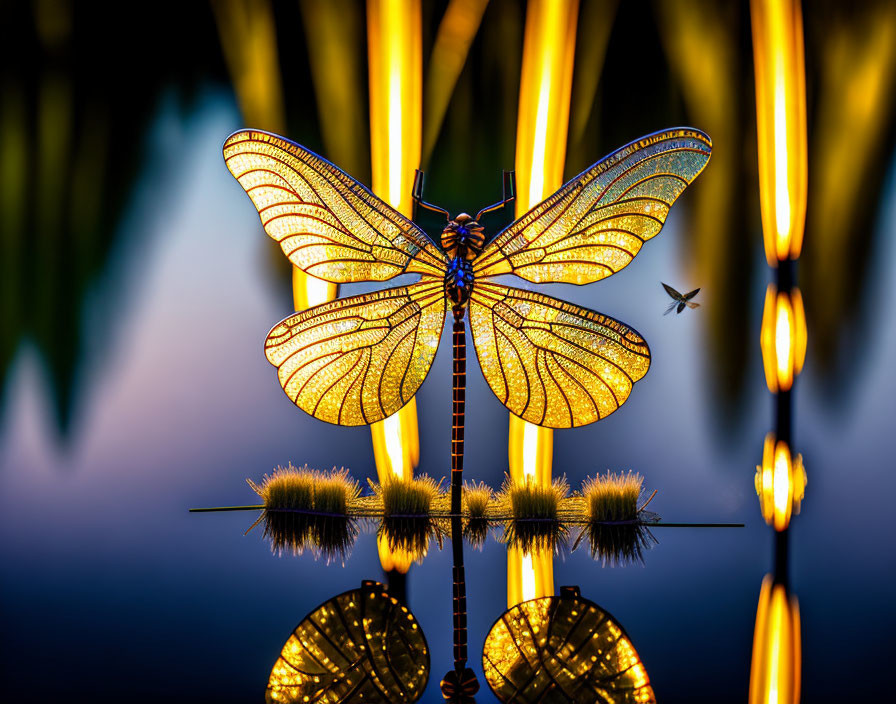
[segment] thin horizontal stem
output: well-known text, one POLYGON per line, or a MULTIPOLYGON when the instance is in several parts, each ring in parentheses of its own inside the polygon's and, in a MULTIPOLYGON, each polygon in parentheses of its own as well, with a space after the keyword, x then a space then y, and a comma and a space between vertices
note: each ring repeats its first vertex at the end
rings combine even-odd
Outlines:
MULTIPOLYGON (((379 518, 402 519, 448 519, 456 517, 465 518, 473 518, 466 514, 453 514, 449 512, 434 511, 420 514, 386 514, 382 512, 366 511, 357 512, 353 511, 344 514, 323 512, 305 509, 281 508, 267 508, 263 505, 192 508, 188 512, 216 512, 262 510, 305 514, 327 518, 379 518)), ((648 527, 708 528, 737 528, 744 527, 744 523, 681 523, 644 521, 636 519, 619 521, 592 521, 599 525, 640 525, 648 527)), ((476 517, 472 520, 484 520, 488 522, 531 522, 560 523, 578 525, 586 525, 592 523, 590 519, 561 517, 553 518, 515 518, 510 515, 476 517)))
POLYGON ((742 523, 682 523, 660 522, 642 524, 650 527, 667 527, 690 528, 741 528, 746 526, 742 523))
POLYGON ((238 511, 261 510, 265 509, 265 505, 245 505, 241 506, 206 507, 194 508, 190 508, 188 512, 215 512, 238 511))

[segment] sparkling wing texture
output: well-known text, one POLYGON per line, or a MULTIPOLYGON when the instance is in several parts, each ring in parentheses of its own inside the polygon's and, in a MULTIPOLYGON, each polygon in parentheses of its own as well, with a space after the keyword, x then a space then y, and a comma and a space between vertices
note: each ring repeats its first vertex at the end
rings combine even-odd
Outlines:
POLYGON ((274 327, 266 339, 265 350, 268 360, 277 367, 281 386, 295 404, 316 418, 339 425, 362 425, 379 421, 395 413, 411 399, 426 377, 436 353, 445 318, 446 302, 442 281, 426 278, 420 283, 337 300, 291 316, 274 327))
POLYGON ((318 607, 298 625, 286 643, 271 672, 266 692, 267 703, 322 703, 365 702, 386 704, 417 701, 423 693, 429 676, 430 660, 426 640, 413 614, 385 591, 380 584, 366 583, 360 588, 337 596, 318 607))
POLYGON ((612 318, 541 294, 507 287, 488 282, 476 282, 469 308, 472 334, 482 372, 493 392, 511 412, 534 424, 555 428, 582 426, 606 417, 626 401, 635 382, 644 376, 650 364, 649 347, 639 334, 612 318))
POLYGON ((678 128, 650 135, 623 147, 577 176, 502 232, 486 247, 473 264, 476 278, 511 273, 533 282, 589 283, 613 274, 626 266, 638 253, 643 243, 659 232, 674 201, 702 170, 710 157, 711 141, 703 132, 689 128, 678 128))
POLYGON ((226 164, 255 204, 266 232, 281 245, 283 251, 293 264, 311 275, 336 283, 386 280, 403 273, 443 274, 447 261, 445 256, 416 225, 374 195, 369 190, 323 158, 283 138, 260 131, 248 130, 235 133, 226 140, 223 150, 226 164))
POLYGON ((500 701, 520 704, 554 702, 609 704, 651 703, 656 701, 646 670, 627 635, 615 619, 593 602, 576 596, 538 598, 513 606, 493 626, 486 637, 483 653, 483 669, 488 684, 500 701))

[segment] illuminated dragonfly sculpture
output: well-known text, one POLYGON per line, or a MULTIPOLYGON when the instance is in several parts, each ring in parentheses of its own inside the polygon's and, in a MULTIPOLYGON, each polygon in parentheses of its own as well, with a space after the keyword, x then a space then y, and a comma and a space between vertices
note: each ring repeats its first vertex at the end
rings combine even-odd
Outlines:
MULTIPOLYGON (((583 426, 605 417, 620 407, 651 364, 648 345, 636 331, 608 316, 538 293, 502 285, 494 278, 509 273, 534 283, 589 283, 610 276, 626 266, 661 228, 673 202, 704 168, 711 154, 711 140, 699 130, 680 128, 652 134, 627 145, 585 170, 490 240, 478 218, 512 199, 512 179, 505 178, 504 201, 479 212, 475 218, 463 213, 452 219, 446 210, 423 203, 420 173, 415 181, 414 201, 448 218, 438 245, 420 228, 327 160, 281 137, 255 130, 242 130, 228 137, 223 148, 226 164, 255 204, 266 232, 278 242, 291 263, 311 275, 335 283, 387 280, 402 274, 420 274, 418 282, 333 301, 290 316, 273 327, 264 343, 267 359, 277 367, 281 386, 295 404, 318 419, 341 425, 372 424, 396 413, 415 395, 432 365, 449 307, 453 317, 453 409, 451 487, 452 535, 460 535, 464 439, 466 360, 465 319, 469 316, 477 356, 487 384, 510 412, 534 424, 556 428, 583 426)), ((454 669, 442 682, 443 693, 477 690, 475 675, 466 666, 466 604, 462 540, 452 540, 454 596, 454 669)))
POLYGON ((459 508, 462 471, 465 376, 465 318, 469 316, 475 350, 487 383, 510 412, 534 424, 555 428, 582 426, 606 417, 626 401, 634 383, 646 374, 651 360, 647 343, 635 330, 608 316, 539 293, 501 285, 494 278, 509 273, 531 282, 589 283, 610 276, 626 266, 662 226, 673 202, 704 168, 711 154, 711 141, 706 134, 686 127, 658 132, 628 144, 581 173, 490 240, 477 218, 510 199, 482 211, 475 218, 463 213, 451 219, 445 210, 423 203, 419 177, 415 185, 415 201, 448 216, 438 245, 411 221, 325 159, 284 138, 251 129, 231 134, 223 146, 225 162, 255 204, 266 232, 278 242, 291 263, 311 275, 335 283, 387 280, 402 274, 420 274, 419 282, 333 301, 292 315, 273 327, 264 343, 267 359, 277 367, 281 387, 296 405, 318 419, 341 425, 371 424, 394 414, 415 395, 433 363, 448 309, 452 310, 454 352, 452 486, 459 508))

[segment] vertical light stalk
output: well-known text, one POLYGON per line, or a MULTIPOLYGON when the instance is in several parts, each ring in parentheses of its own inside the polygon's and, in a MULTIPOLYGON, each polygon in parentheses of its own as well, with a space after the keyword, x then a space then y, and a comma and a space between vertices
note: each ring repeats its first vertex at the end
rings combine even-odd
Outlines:
POLYGON ((802 366, 806 344, 806 329, 801 295, 796 285, 796 261, 800 256, 805 222, 807 190, 807 152, 805 78, 802 19, 799 0, 750 0, 751 11, 756 92, 760 202, 766 258, 776 280, 767 290, 760 340, 768 388, 775 396, 775 431, 766 437, 762 465, 757 467, 756 486, 764 519, 775 528, 775 573, 765 578, 760 596, 754 638, 749 700, 751 704, 797 704, 800 690, 800 627, 796 600, 788 595, 788 529, 792 513, 798 512, 806 481, 800 455, 792 456, 793 406, 792 385, 802 366))
MULTIPOLYGON (((422 124, 422 37, 421 0, 367 0, 367 17, 372 171, 372 191, 408 217, 412 215, 412 190, 414 174, 420 163, 422 124)), ((380 481, 391 474, 410 478, 419 458, 416 404, 414 399, 393 416, 371 426, 375 460, 380 481)), ((380 556, 384 569, 396 569, 405 573, 411 564, 410 556, 392 553, 381 543, 380 556)))
POLYGON ((802 20, 799 0, 751 0, 751 7, 756 91, 760 197, 765 247, 769 266, 775 267, 779 261, 798 258, 801 250, 806 210, 807 184, 807 143, 805 77, 802 20))
POLYGON ((749 704, 797 704, 800 698, 801 678, 801 652, 800 619, 797 599, 789 594, 785 586, 775 582, 771 575, 767 575, 763 582, 758 605, 754 637, 749 697, 749 704))
MULTIPOLYGON (((527 7, 519 101, 515 168, 517 179, 516 216, 520 216, 562 185, 567 139, 578 11, 578 0, 530 0, 527 7)), ((508 441, 510 476, 515 481, 524 481, 528 476, 545 486, 551 484, 552 430, 532 425, 511 414, 508 441)), ((508 548, 508 607, 527 599, 553 594, 553 564, 551 551, 536 550, 524 556, 519 548, 508 548)))

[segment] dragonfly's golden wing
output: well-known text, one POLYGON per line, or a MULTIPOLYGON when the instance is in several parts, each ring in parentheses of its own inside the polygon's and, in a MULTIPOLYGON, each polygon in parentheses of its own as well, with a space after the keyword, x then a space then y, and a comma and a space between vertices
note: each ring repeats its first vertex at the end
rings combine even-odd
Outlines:
POLYGON ((650 364, 649 347, 638 333, 612 318, 538 293, 503 286, 490 282, 477 282, 470 301, 470 316, 473 339, 483 375, 498 398, 512 413, 534 424, 555 428, 583 426, 606 417, 626 401, 634 383, 644 376, 650 364))
POLYGON ((363 425, 379 421, 395 413, 413 397, 429 371, 438 346, 445 318, 446 300, 443 282, 425 278, 419 283, 337 300, 294 315, 277 324, 270 332, 265 343, 266 357, 277 367, 280 385, 295 404, 316 418, 339 425, 363 425))
POLYGON ((712 142, 703 132, 689 128, 678 128, 657 133, 628 144, 569 181, 555 193, 509 226, 486 246, 473 265, 476 278, 511 273, 533 282, 589 283, 613 274, 627 265, 639 251, 643 243, 659 232, 674 201, 704 168, 710 156, 712 142))
POLYGON ((255 204, 266 232, 277 241, 292 263, 313 276, 336 283, 386 280, 403 273, 417 273, 442 276, 446 265, 446 257, 415 224, 374 195, 366 188, 325 159, 281 137, 257 130, 245 130, 234 133, 226 140, 223 150, 226 164, 255 204))

